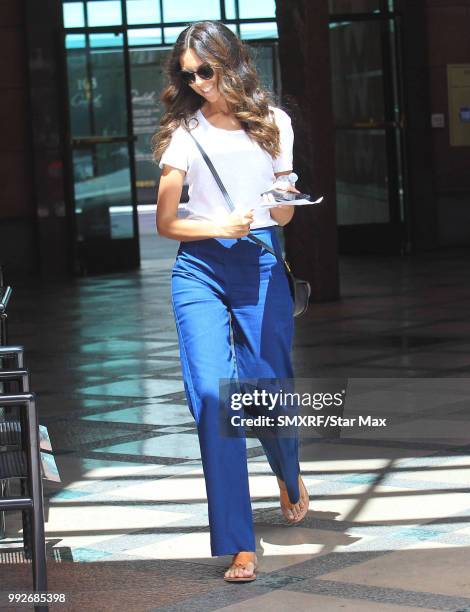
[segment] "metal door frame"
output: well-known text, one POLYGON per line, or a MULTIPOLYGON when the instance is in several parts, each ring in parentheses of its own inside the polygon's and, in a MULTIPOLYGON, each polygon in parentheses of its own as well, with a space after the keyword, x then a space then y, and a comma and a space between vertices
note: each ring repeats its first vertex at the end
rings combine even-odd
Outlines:
POLYGON ((117 136, 94 136, 73 138, 71 134, 71 124, 69 104, 69 94, 66 37, 69 33, 77 33, 75 29, 66 30, 64 26, 62 9, 60 12, 61 16, 60 41, 61 54, 62 104, 65 110, 64 117, 64 171, 66 202, 66 213, 68 218, 69 238, 72 245, 69 269, 73 275, 80 275, 77 242, 77 222, 75 210, 75 199, 73 157, 74 150, 83 146, 116 142, 126 142, 128 147, 132 217, 133 237, 131 238, 134 257, 130 267, 135 268, 140 267, 140 248, 137 203, 137 195, 135 163, 135 136, 133 130, 131 88, 130 65, 127 26, 126 2, 121 0, 123 24, 118 26, 89 27, 87 23, 87 11, 84 12, 85 25, 79 33, 83 34, 86 38, 85 50, 88 55, 90 49, 89 40, 90 34, 101 33, 108 33, 121 34, 123 42, 122 48, 124 73, 124 94, 126 102, 126 119, 127 135, 117 136))
POLYGON ((338 231, 340 252, 357 253, 357 245, 369 245, 368 252, 407 253, 411 247, 411 231, 405 153, 406 126, 404 114, 401 43, 401 15, 396 9, 390 9, 388 0, 380 0, 380 13, 361 13, 331 14, 329 23, 346 22, 381 22, 381 38, 383 85, 384 122, 359 123, 335 127, 339 129, 358 130, 383 129, 385 133, 385 146, 388 183, 387 188, 389 207, 389 221, 385 223, 370 223, 346 225, 338 225, 338 231), (399 108, 399 121, 396 120, 394 108, 395 98, 399 108), (393 48, 391 42, 390 22, 394 24, 393 35, 393 48), (399 177, 401 173, 402 199, 400 199, 399 177), (399 139, 397 144, 397 130, 399 139))

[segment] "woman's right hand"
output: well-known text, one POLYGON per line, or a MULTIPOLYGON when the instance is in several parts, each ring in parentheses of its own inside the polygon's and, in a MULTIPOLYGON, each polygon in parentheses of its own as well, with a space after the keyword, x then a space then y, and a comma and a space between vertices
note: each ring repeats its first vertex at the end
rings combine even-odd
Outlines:
POLYGON ((250 230, 250 226, 253 221, 253 213, 254 209, 250 209, 249 211, 242 213, 236 210, 231 212, 219 225, 221 233, 220 237, 227 238, 239 238, 247 235, 250 230))

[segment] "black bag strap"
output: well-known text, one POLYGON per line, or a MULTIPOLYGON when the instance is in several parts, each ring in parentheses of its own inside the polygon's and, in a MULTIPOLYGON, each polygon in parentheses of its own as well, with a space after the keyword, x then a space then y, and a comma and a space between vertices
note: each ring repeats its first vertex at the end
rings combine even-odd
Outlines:
MULTIPOLYGON (((191 132, 189 129, 187 131, 194 141, 215 179, 224 197, 227 204, 231 211, 235 210, 235 207, 222 181, 210 159, 201 145, 191 132)), ((255 242, 267 250, 272 254, 282 263, 286 266, 289 272, 291 272, 290 268, 287 262, 284 258, 278 256, 278 254, 268 245, 250 232, 247 236, 251 238, 255 242)))

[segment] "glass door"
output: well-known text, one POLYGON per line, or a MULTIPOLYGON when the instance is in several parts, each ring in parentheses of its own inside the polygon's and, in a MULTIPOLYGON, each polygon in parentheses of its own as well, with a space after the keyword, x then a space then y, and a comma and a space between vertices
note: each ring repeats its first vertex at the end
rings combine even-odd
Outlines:
POLYGON ((330 8, 335 14, 330 17, 330 41, 332 70, 333 98, 336 126, 337 213, 340 251, 344 253, 402 253, 406 247, 405 228, 405 193, 402 167, 403 129, 398 72, 397 17, 393 11, 393 3, 380 0, 364 0, 360 2, 330 1, 330 8))
MULTIPOLYGON (((103 273, 139 267, 139 248, 134 160, 134 141, 131 114, 131 104, 126 33, 121 29, 101 28, 83 33, 66 33, 65 41, 68 96, 69 138, 69 171, 72 187, 75 272, 79 274, 103 273)), ((89 7, 101 3, 88 3, 89 7)))
MULTIPOLYGON (((67 179, 74 250, 75 274, 110 272, 139 266, 141 260, 155 258, 155 207, 160 171, 152 161, 151 138, 157 128, 163 111, 160 95, 166 80, 163 73, 165 59, 180 32, 193 20, 221 19, 252 46, 256 63, 266 86, 277 90, 279 68, 277 63, 275 8, 274 0, 254 5, 236 0, 212 0, 202 3, 183 0, 62 0, 64 64, 64 75, 66 82, 67 179)), ((183 185, 182 202, 188 202, 188 187, 183 185)))

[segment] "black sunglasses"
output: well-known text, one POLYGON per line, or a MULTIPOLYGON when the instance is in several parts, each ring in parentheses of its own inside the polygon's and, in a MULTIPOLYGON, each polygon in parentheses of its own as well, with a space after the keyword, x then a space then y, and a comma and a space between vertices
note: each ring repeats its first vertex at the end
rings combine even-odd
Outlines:
POLYGON ((180 70, 180 75, 182 79, 186 84, 190 84, 194 83, 196 79, 195 77, 196 73, 201 79, 208 80, 214 76, 214 70, 209 63, 204 63, 199 66, 197 70, 195 71, 180 70))

